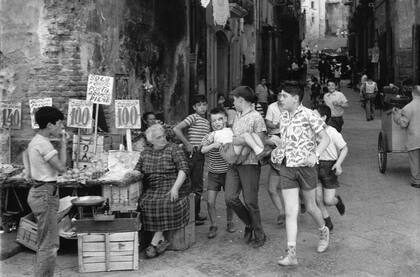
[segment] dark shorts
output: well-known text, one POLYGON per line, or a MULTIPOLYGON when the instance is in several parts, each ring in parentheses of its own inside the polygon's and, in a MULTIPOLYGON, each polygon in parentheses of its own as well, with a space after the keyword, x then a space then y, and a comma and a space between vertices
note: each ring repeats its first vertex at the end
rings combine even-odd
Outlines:
POLYGON ((343 124, 344 124, 344 121, 342 116, 338 116, 340 117, 331 117, 329 121, 329 122, 328 126, 329 125, 333 127, 339 132, 341 132, 343 124))
POLYGON ((323 189, 335 189, 339 187, 338 178, 335 174, 335 173, 332 169, 332 167, 335 163, 337 161, 319 161, 319 163, 317 167, 318 171, 318 179, 322 185, 323 189))
POLYGON ((221 191, 221 189, 222 187, 224 191, 225 189, 225 187, 226 173, 215 173, 209 172, 208 175, 208 185, 207 190, 216 191, 221 191))
POLYGON ((311 190, 317 188, 317 179, 318 179, 316 167, 286 167, 283 163, 279 169, 280 181, 280 185, 281 189, 288 189, 299 188, 303 190, 311 190))

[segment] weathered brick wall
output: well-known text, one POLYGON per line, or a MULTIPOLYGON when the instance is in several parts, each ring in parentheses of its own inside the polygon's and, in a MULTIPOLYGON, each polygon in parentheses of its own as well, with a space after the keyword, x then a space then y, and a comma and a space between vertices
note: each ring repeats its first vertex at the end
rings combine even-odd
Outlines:
MULTIPOLYGON (((28 139, 35 133, 30 126, 28 98, 53 97, 53 104, 67 113, 66 109, 68 98, 85 98, 88 73, 123 76, 127 86, 118 86, 116 93, 117 98, 126 97, 141 100, 141 110, 163 112, 167 122, 176 122, 185 116, 189 109, 185 108, 188 102, 188 79, 187 59, 188 43, 186 29, 186 9, 185 0, 166 1, 162 0, 89 0, 84 1, 22 0, 3 0, 0 6, 0 101, 22 101, 22 129, 14 132, 15 140, 28 139), (154 88, 148 91, 143 90, 147 78, 154 88)), ((112 107, 105 107, 108 126, 115 133, 112 107)))

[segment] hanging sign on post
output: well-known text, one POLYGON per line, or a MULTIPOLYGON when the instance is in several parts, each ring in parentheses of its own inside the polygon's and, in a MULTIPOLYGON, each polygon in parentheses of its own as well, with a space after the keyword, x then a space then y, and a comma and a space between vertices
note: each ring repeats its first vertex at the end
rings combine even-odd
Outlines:
POLYGON ((67 126, 70 127, 79 128, 92 129, 92 119, 93 107, 93 103, 85 100, 75 99, 69 99, 68 113, 67 120, 67 126))
POLYGON ((95 103, 99 104, 110 105, 112 101, 112 96, 114 81, 114 77, 106 76, 99 75, 89 74, 88 80, 86 100, 95 103))
POLYGON ((141 129, 141 119, 140 104, 139 100, 115 100, 115 108, 116 128, 125 129, 141 129))
POLYGON ((52 106, 52 98, 41 98, 39 99, 29 99, 30 114, 31 120, 31 124, 33 129, 38 129, 39 127, 37 123, 35 121, 35 113, 38 108, 46 106, 52 106))
POLYGON ((21 127, 21 103, 19 102, 0 102, 0 127, 3 128, 20 129, 21 127))

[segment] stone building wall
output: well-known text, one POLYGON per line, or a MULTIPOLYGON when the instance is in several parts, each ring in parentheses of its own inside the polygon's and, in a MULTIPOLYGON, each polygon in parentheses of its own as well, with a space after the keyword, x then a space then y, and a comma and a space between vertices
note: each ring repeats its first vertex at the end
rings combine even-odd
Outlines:
MULTIPOLYGON (((30 138, 34 132, 30 126, 28 98, 53 97, 53 104, 67 113, 67 98, 85 98, 87 78, 89 73, 116 76, 117 83, 114 97, 140 99, 142 111, 162 112, 167 122, 172 123, 182 119, 189 110, 184 108, 188 102, 188 52, 186 0, 88 0, 84 1, 22 0, 1 0, 0 8, 0 101, 22 101, 22 128, 14 133, 15 138, 30 138), (144 90, 146 81, 153 85, 152 89, 144 90)), ((115 133, 112 107, 104 107, 108 127, 115 133)))

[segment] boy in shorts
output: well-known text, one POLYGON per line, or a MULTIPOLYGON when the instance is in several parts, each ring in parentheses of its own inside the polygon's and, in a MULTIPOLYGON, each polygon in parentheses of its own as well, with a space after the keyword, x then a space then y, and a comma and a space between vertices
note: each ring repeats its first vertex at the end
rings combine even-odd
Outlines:
MULTIPOLYGON (((222 157, 219 150, 222 145, 221 142, 216 142, 214 133, 223 130, 226 128, 227 120, 227 115, 224 109, 215 108, 210 111, 210 118, 212 127, 214 131, 210 133, 203 138, 201 152, 208 155, 208 199, 207 206, 210 223, 210 226, 208 236, 209 239, 213 238, 217 235, 216 212, 215 206, 217 195, 221 188, 225 189, 225 184, 226 174, 229 165, 222 157)), ((232 233, 236 231, 233 224, 233 210, 226 206, 227 224, 227 231, 232 233)))
MULTIPOLYGON (((342 168, 341 166, 348 152, 348 147, 341 134, 333 127, 327 126, 325 130, 330 138, 330 142, 328 146, 320 155, 318 167, 318 177, 319 183, 317 189, 317 203, 322 213, 326 225, 331 232, 333 229, 333 225, 326 206, 333 206, 335 205, 341 216, 345 214, 345 207, 340 196, 336 195, 336 190, 339 186, 338 179, 337 177, 342 174, 342 168)), ((316 111, 320 116, 324 122, 328 122, 331 115, 331 111, 329 107, 325 105, 320 105, 316 111)))
POLYGON ((279 171, 280 179, 280 185, 285 205, 287 245, 286 255, 280 257, 278 264, 282 266, 298 265, 296 254, 297 228, 297 220, 299 208, 299 192, 301 189, 305 202, 306 210, 312 217, 318 226, 320 233, 320 238, 317 250, 319 252, 323 252, 328 248, 329 240, 329 230, 324 221, 321 212, 316 204, 317 171, 315 166, 321 153, 325 150, 329 143, 329 138, 325 130, 325 124, 320 117, 316 115, 313 111, 303 106, 301 103, 304 93, 302 88, 295 84, 287 84, 280 93, 279 100, 281 108, 284 110, 281 115, 280 122, 281 145, 274 150, 271 155, 271 160, 275 169, 279 171), (317 135, 320 137, 320 143, 316 146, 315 139, 317 135))

